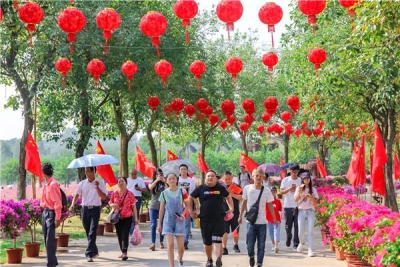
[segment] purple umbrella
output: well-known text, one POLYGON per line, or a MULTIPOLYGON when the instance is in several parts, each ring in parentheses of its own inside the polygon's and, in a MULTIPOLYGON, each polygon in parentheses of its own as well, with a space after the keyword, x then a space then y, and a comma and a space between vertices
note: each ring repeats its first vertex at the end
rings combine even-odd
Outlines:
POLYGON ((267 163, 268 164, 263 164, 258 167, 260 168, 266 173, 276 173, 281 171, 281 167, 277 164, 267 163))

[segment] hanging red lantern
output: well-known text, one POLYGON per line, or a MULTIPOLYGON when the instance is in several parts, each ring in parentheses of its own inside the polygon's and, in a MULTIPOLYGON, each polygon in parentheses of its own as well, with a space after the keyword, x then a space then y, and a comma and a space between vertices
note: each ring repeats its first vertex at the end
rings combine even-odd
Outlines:
POLYGON ((3 18, 3 10, 1 6, 0 7, 0 24, 2 22, 3 18))
POLYGON ((295 128, 294 133, 298 138, 302 133, 302 130, 300 129, 296 129, 295 128))
POLYGON ((278 100, 274 97, 269 97, 265 99, 264 104, 266 111, 272 115, 277 111, 278 104, 278 100))
POLYGON ((236 122, 236 117, 234 115, 230 115, 226 117, 227 122, 232 125, 233 124, 236 122))
POLYGON ((239 127, 242 132, 246 132, 249 128, 249 124, 245 122, 244 122, 240 124, 239 127))
POLYGON ((159 58, 160 56, 160 52, 158 47, 160 46, 160 39, 159 37, 165 33, 167 29, 168 25, 168 23, 165 17, 160 13, 154 11, 150 11, 152 12, 149 12, 141 18, 140 23, 140 28, 143 34, 151 38, 152 38, 152 46, 156 47, 157 54, 159 58))
POLYGON ((197 3, 193 0, 177 0, 174 6, 173 10, 176 16, 182 20, 182 24, 185 28, 185 36, 186 44, 190 43, 189 42, 188 26, 190 26, 190 20, 194 18, 197 15, 198 11, 198 7, 197 3))
POLYGON ((186 113, 189 118, 190 119, 191 119, 196 110, 194 106, 191 104, 189 104, 184 107, 184 112, 186 113))
POLYGON ((307 124, 308 126, 307 122, 303 122, 302 121, 301 126, 303 129, 307 128, 307 124))
POLYGON ((138 69, 136 64, 133 62, 129 60, 122 64, 121 71, 126 75, 128 83, 128 90, 131 91, 131 82, 133 75, 135 75, 138 69))
POLYGON ((315 128, 313 131, 314 136, 318 137, 319 136, 323 133, 322 129, 320 128, 315 128))
POLYGON ((224 130, 226 129, 228 125, 227 121, 223 120, 225 121, 221 121, 220 123, 220 127, 224 130))
POLYGON ((260 8, 258 15, 261 22, 268 25, 268 32, 271 32, 272 46, 273 49, 274 47, 274 43, 273 32, 275 32, 275 28, 274 25, 280 22, 283 16, 283 12, 281 7, 275 3, 273 2, 267 2, 265 5, 260 8))
POLYGON ((244 121, 250 125, 254 122, 254 117, 252 115, 248 114, 247 113, 244 117, 244 121))
POLYGON ((18 10, 18 0, 13 0, 13 8, 14 10, 18 10))
POLYGON ((332 131, 325 131, 324 134, 324 136, 328 138, 329 136, 330 138, 331 132, 332 131))
POLYGON ((265 112, 261 115, 261 117, 264 122, 265 123, 266 123, 271 119, 271 115, 269 113, 265 112))
POLYGON ((248 115, 249 114, 253 114, 255 111, 255 104, 253 100, 249 99, 244 99, 246 100, 242 101, 242 107, 248 115))
POLYGON ((101 75, 105 72, 106 68, 105 64, 100 60, 98 59, 93 59, 88 63, 87 68, 88 72, 94 77, 94 84, 96 88, 98 86, 98 82, 100 78, 101 75))
POLYGON ((321 13, 325 8, 326 4, 326 0, 298 0, 298 6, 300 11, 304 14, 308 16, 308 23, 313 26, 312 27, 312 31, 315 32, 316 16, 317 15, 321 13))
POLYGON ((171 104, 166 104, 168 105, 164 106, 163 111, 165 111, 163 112, 167 115, 168 119, 173 111, 171 107, 171 104))
POLYGON ((286 111, 282 112, 280 116, 281 118, 284 122, 288 122, 291 118, 291 116, 290 112, 286 111))
POLYGON ((204 109, 199 110, 202 111, 200 112, 208 116, 212 114, 213 112, 213 108, 210 106, 208 106, 204 109))
POLYGON ((160 99, 156 96, 150 96, 147 101, 148 105, 151 109, 153 113, 154 114, 157 108, 160 104, 160 99))
POLYGON ((60 72, 60 73, 62 77, 62 88, 65 88, 65 78, 67 74, 71 69, 72 66, 70 61, 66 58, 61 58, 59 59, 58 59, 55 65, 57 71, 60 72))
POLYGON ((226 23, 226 27, 228 32, 228 38, 230 41, 230 31, 234 31, 234 22, 238 21, 241 17, 243 13, 243 8, 242 3, 238 0, 221 0, 217 6, 216 8, 216 12, 218 17, 222 22, 226 23))
POLYGON ((262 133, 266 130, 265 129, 264 125, 260 125, 257 127, 257 131, 261 134, 259 135, 264 134, 262 133))
POLYGON ((61 12, 58 17, 57 22, 59 26, 63 31, 68 33, 67 38, 67 39, 70 44, 70 54, 74 53, 73 52, 73 44, 76 40, 76 34, 81 31, 82 31, 85 26, 86 22, 86 19, 84 13, 78 9, 74 7, 68 7, 61 12))
MULTIPOLYGON (((197 81, 197 85, 199 91, 200 88, 200 83, 201 75, 205 72, 206 68, 206 67, 205 63, 199 60, 195 60, 190 66, 189 68, 191 73, 194 74, 197 81)), ((185 0, 181 0, 183 1, 185 0)))
POLYGON ((277 55, 273 52, 269 52, 265 54, 264 54, 262 58, 262 61, 264 65, 268 67, 268 71, 270 72, 270 82, 272 82, 272 77, 273 67, 278 63, 279 59, 277 55))
POLYGON ((310 137, 312 134, 311 130, 307 128, 305 129, 303 129, 303 134, 307 135, 307 137, 310 137))
POLYGON ((323 128, 324 124, 324 121, 320 121, 322 120, 316 122, 318 123, 316 123, 318 126, 318 128, 323 128))
POLYGON ((274 131, 273 130, 272 126, 268 126, 267 128, 266 126, 266 132, 267 130, 268 134, 270 134, 274 131))
POLYGON ((293 127, 291 123, 285 123, 284 128, 285 128, 285 132, 289 137, 293 132, 293 127))
POLYGON ((199 110, 203 110, 208 107, 208 101, 206 99, 202 98, 198 99, 196 102, 196 106, 199 110))
POLYGON ((236 77, 239 72, 243 69, 243 65, 242 61, 238 58, 237 57, 233 57, 229 59, 228 59, 225 64, 226 71, 231 74, 232 78, 232 82, 235 87, 236 80, 236 77))
POLYGON ((185 105, 184 101, 183 100, 179 98, 175 98, 171 103, 171 107, 173 111, 174 110, 176 115, 178 116, 180 112, 184 109, 185 105))
POLYGON ((27 29, 30 34, 30 47, 32 47, 32 34, 35 30, 36 26, 35 25, 40 23, 43 19, 44 15, 44 11, 43 10, 39 5, 34 2, 28 2, 24 4, 18 9, 18 14, 22 22, 23 22, 27 25, 27 29))
POLYGON ((286 102, 289 107, 293 112, 294 113, 298 112, 297 111, 300 107, 300 101, 298 97, 296 96, 290 96, 287 98, 287 102, 286 102))
POLYGON ((234 114, 235 106, 234 102, 230 100, 225 100, 221 103, 220 107, 224 115, 228 116, 227 117, 234 114))
POLYGON ((121 18, 118 12, 111 8, 106 8, 98 13, 96 17, 96 22, 98 27, 104 31, 103 36, 106 41, 105 40, 104 54, 107 55, 108 51, 108 40, 111 39, 112 34, 112 30, 113 31, 120 27, 121 22, 121 18))
POLYGON ((164 85, 164 88, 166 88, 166 84, 167 78, 172 72, 172 66, 168 61, 164 60, 161 60, 155 64, 154 68, 157 75, 159 75, 164 85))
POLYGON ((314 64, 316 72, 317 78, 318 76, 318 71, 320 67, 321 64, 326 61, 327 55, 325 51, 325 50, 319 47, 318 47, 311 49, 308 55, 308 60, 312 63, 314 64))
POLYGON ((284 128, 277 124, 276 128, 275 129, 275 133, 279 135, 281 135, 284 130, 284 128))
POLYGON ((360 2, 360 0, 339 0, 340 5, 347 9, 348 9, 348 14, 351 18, 352 32, 354 29, 354 20, 353 15, 354 17, 355 13, 356 15, 354 6, 360 2))
POLYGON ((213 126, 218 123, 219 119, 218 115, 214 114, 210 114, 212 115, 208 115, 210 116, 208 117, 211 124, 213 126))

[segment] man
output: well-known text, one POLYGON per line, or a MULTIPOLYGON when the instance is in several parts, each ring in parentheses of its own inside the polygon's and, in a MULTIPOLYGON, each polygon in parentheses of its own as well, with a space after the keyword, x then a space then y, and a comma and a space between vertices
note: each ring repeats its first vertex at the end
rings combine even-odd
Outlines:
MULTIPOLYGON (((240 209, 239 207, 240 203, 243 199, 241 193, 237 194, 229 190, 230 185, 234 185, 233 180, 233 176, 231 172, 227 171, 224 174, 223 179, 225 183, 225 186, 227 190, 233 201, 234 207, 234 217, 230 220, 226 222, 225 223, 225 232, 223 236, 222 244, 223 248, 223 255, 228 255, 227 243, 228 239, 228 235, 229 233, 234 231, 235 230, 239 231, 238 225, 239 227, 238 221, 240 209)), ((237 253, 240 253, 240 250, 238 246, 239 236, 240 235, 233 236, 234 242, 233 250, 237 253)))
POLYGON ((269 209, 273 217, 274 223, 277 223, 272 203, 274 198, 269 188, 262 185, 265 173, 260 169, 255 169, 252 174, 254 180, 254 184, 246 186, 243 190, 243 201, 238 221, 241 225, 243 216, 252 206, 257 200, 261 194, 258 211, 257 218, 254 224, 248 224, 246 239, 246 241, 249 259, 249 263, 251 267, 255 267, 255 244, 257 241, 257 267, 262 266, 265 252, 265 245, 267 232, 266 206, 269 209))
POLYGON ((301 181, 298 176, 300 169, 299 165, 297 163, 293 163, 290 167, 290 176, 284 178, 281 183, 280 194, 285 195, 283 207, 284 207, 285 216, 286 242, 286 246, 290 248, 292 239, 293 237, 293 249, 296 250, 299 244, 298 227, 298 216, 293 212, 297 206, 297 204, 294 198, 295 191, 297 187, 301 185, 301 181), (292 228, 294 224, 294 237, 292 234, 292 228))
POLYGON ((240 171, 237 178, 237 184, 243 189, 246 185, 253 184, 254 182, 251 178, 251 174, 246 170, 245 166, 241 166, 239 167, 240 171))
POLYGON ((205 183, 196 188, 190 195, 190 200, 188 203, 188 208, 193 219, 200 218, 200 224, 204 247, 207 258, 206 267, 212 267, 213 265, 212 252, 214 243, 214 251, 216 258, 216 267, 222 267, 222 237, 224 233, 224 225, 225 227, 224 217, 227 213, 234 212, 234 208, 232 199, 225 187, 218 182, 216 171, 210 170, 206 174, 205 183), (197 201, 197 198, 201 204, 196 206, 197 210, 193 210, 193 201, 197 201), (228 211, 225 211, 225 200, 228 205, 228 211), (198 208, 200 206, 200 210, 198 213, 198 208))
POLYGON ((96 246, 97 229, 100 217, 101 209, 101 200, 106 199, 107 195, 107 191, 106 186, 103 180, 98 179, 97 180, 95 176, 96 172, 96 167, 86 167, 85 172, 87 179, 81 181, 77 188, 72 202, 69 211, 72 213, 76 202, 80 195, 82 199, 82 204, 81 215, 82 223, 85 230, 88 243, 85 253, 86 259, 89 262, 93 262, 93 258, 97 257, 99 255, 97 245, 96 246))
MULTIPOLYGON (((139 218, 139 216, 142 200, 142 192, 144 192, 147 190, 143 178, 137 176, 138 172, 136 168, 132 168, 130 175, 131 173, 131 175, 129 179, 127 179, 128 183, 127 184, 127 189, 133 193, 137 201, 136 204, 137 218, 139 218)), ((130 234, 134 233, 133 232, 134 226, 134 221, 132 221, 131 229, 130 230, 130 234)))
MULTIPOLYGON (((188 166, 185 164, 181 164, 179 167, 179 173, 180 173, 178 185, 183 188, 189 193, 187 194, 191 194, 196 187, 195 180, 194 178, 190 178, 188 175, 188 166)), ((185 231, 184 246, 185 250, 188 250, 189 239, 191 227, 191 220, 189 215, 185 220, 185 231)))
POLYGON ((47 267, 53 267, 58 266, 58 261, 56 255, 55 230, 60 224, 62 203, 61 196, 60 187, 58 183, 53 176, 53 166, 49 163, 44 163, 42 166, 42 170, 45 183, 44 186, 40 205, 44 208, 42 215, 42 228, 43 232, 46 251, 47 259, 47 267))

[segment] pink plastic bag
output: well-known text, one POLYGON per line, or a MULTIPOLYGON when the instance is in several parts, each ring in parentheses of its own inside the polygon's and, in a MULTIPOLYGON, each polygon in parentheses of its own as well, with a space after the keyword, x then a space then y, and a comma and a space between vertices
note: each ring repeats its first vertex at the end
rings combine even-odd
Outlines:
POLYGON ((142 236, 138 225, 135 225, 133 233, 131 237, 130 243, 135 246, 139 245, 140 244, 142 240, 142 236))

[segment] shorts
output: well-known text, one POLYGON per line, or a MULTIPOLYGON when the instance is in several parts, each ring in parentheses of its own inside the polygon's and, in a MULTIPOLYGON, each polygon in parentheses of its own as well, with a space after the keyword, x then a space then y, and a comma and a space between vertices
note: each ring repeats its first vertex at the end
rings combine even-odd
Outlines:
POLYGON ((214 243, 222 243, 222 237, 224 233, 225 223, 224 219, 222 217, 221 220, 215 221, 205 221, 201 220, 200 222, 201 232, 203 240, 203 244, 207 246, 213 245, 211 244, 214 243))
POLYGON ((185 227, 183 221, 175 224, 171 223, 165 223, 164 221, 162 228, 162 235, 168 235, 181 236, 185 236, 185 227))
MULTIPOLYGON (((234 217, 232 219, 228 221, 224 221, 224 233, 230 233, 234 231, 239 225, 238 221, 239 215, 234 213, 234 217)), ((239 231, 239 227, 237 230, 239 231)))

